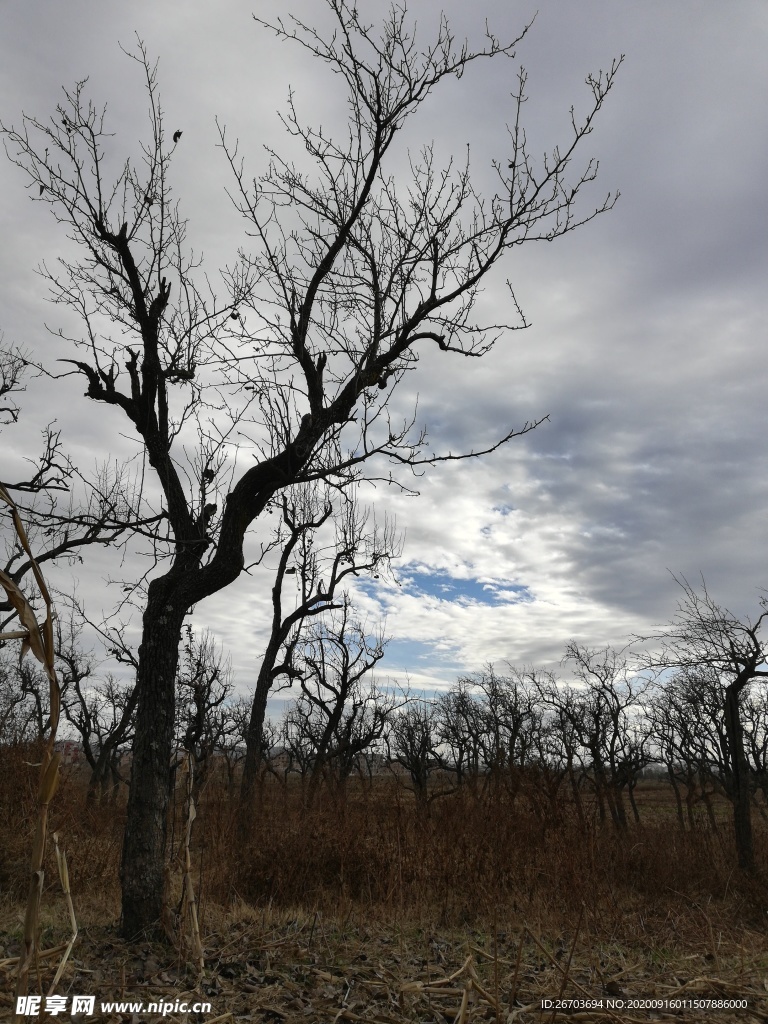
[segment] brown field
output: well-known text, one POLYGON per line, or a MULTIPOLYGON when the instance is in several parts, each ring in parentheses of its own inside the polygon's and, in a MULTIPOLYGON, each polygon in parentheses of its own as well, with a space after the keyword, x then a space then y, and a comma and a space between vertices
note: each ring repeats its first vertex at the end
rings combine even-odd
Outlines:
MULTIPOLYGON (((642 783, 636 795, 642 821, 622 833, 592 820, 582 829, 565 802, 556 821, 537 813, 523 786, 514 802, 504 785, 486 794, 460 790, 420 808, 402 783, 388 777, 350 784, 345 794, 323 793, 316 809, 303 811, 299 784, 266 783, 247 848, 239 844, 235 809, 222 783, 211 781, 200 800, 191 850, 205 956, 203 976, 194 964, 189 931, 182 924, 176 944, 127 943, 117 937, 118 879, 123 803, 84 813, 84 782, 70 769, 53 804, 51 824, 67 853, 80 933, 56 993, 96 995, 99 1000, 211 1002, 209 1014, 108 1014, 92 1019, 287 1022, 444 1022, 713 1020, 768 1021, 768 831, 759 813, 755 815, 759 877, 745 880, 736 870, 726 803, 717 802, 717 834, 697 807, 695 832, 679 830, 669 787, 663 782, 642 783), (746 999, 748 1009, 678 1008, 679 1001, 746 999), (602 1008, 541 1008, 541 998, 602 1000, 602 1008), (633 998, 668 1002, 656 1008, 630 1005, 633 998)), ((0 751, 0 1015, 10 1013, 35 813, 36 771, 20 752, 0 751)), ((46 865, 42 949, 56 949, 69 939, 68 919, 52 855, 46 865)), ((30 991, 47 992, 62 950, 42 957, 30 991)), ((170 832, 177 853, 182 837, 183 793, 179 789, 170 832)), ((182 891, 179 856, 171 867, 171 891, 182 891)))

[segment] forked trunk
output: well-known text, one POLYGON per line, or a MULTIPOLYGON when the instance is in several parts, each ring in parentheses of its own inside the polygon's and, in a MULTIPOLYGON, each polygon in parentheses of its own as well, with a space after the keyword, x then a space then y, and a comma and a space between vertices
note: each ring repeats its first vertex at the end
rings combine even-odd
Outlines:
POLYGON ((185 610, 166 599, 161 590, 150 585, 141 646, 139 650, 138 695, 133 756, 121 869, 122 899, 122 933, 127 939, 142 934, 159 936, 164 902, 164 873, 170 763, 173 749, 175 698, 175 683, 179 645, 185 610))

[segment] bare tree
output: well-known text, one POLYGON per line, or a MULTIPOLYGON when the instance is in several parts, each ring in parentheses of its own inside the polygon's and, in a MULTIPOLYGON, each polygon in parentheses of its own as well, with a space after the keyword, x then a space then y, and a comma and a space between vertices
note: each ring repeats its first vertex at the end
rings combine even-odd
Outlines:
POLYGON ((447 767, 440 749, 438 710, 434 701, 422 700, 411 700, 405 707, 392 716, 386 736, 388 760, 391 768, 399 764, 407 773, 419 808, 425 813, 434 799, 452 793, 457 786, 446 786, 436 789, 430 787, 436 773, 447 767))
MULTIPOLYGON (((364 713, 368 703, 364 679, 384 656, 387 641, 381 628, 374 632, 352 618, 350 603, 346 600, 337 612, 313 624, 311 631, 303 640, 299 657, 301 697, 294 710, 306 720, 305 736, 312 737, 314 747, 312 765, 306 796, 307 805, 311 807, 327 766, 335 760, 341 770, 341 778, 345 779, 352 767, 355 755, 382 733, 387 718, 374 714, 366 723, 372 733, 361 732, 360 727, 366 720, 364 713)), ((373 710, 379 703, 374 701, 373 710)))
MULTIPOLYGON (((217 742, 217 749, 225 765, 229 801, 235 800, 237 790, 236 779, 238 768, 245 760, 245 746, 251 710, 251 701, 241 696, 227 701, 222 707, 223 726, 217 742)), ((268 764, 268 757, 274 742, 274 727, 268 721, 262 731, 262 737, 266 744, 266 749, 262 748, 261 766, 268 764)))
POLYGON ((285 784, 290 774, 298 774, 301 782, 302 800, 305 798, 306 788, 314 763, 319 729, 313 719, 313 708, 298 700, 293 702, 287 707, 278 732, 283 763, 282 777, 285 784))
POLYGON ((222 140, 234 173, 238 201, 256 250, 228 276, 232 292, 223 305, 196 285, 196 263, 186 250, 185 227, 170 192, 173 147, 164 130, 155 70, 140 50, 149 95, 150 134, 138 161, 127 160, 114 181, 107 179, 106 149, 113 146, 102 112, 86 99, 84 82, 68 93, 51 121, 26 118, 21 129, 3 128, 12 158, 28 173, 33 200, 48 204, 80 247, 81 259, 43 268, 56 300, 77 311, 82 322, 81 353, 69 363, 86 382, 88 398, 111 407, 138 435, 161 495, 141 494, 154 507, 132 509, 131 523, 155 522, 144 530, 158 559, 166 559, 149 580, 139 652, 137 726, 122 865, 123 931, 128 936, 157 928, 163 906, 167 770, 173 742, 174 685, 183 618, 192 606, 233 583, 245 567, 244 537, 278 492, 304 479, 352 479, 371 458, 408 469, 446 459, 481 455, 533 427, 530 423, 464 455, 430 453, 425 432, 393 421, 387 407, 393 389, 416 364, 425 344, 459 356, 481 356, 506 329, 476 320, 475 301, 484 279, 510 250, 527 241, 555 239, 612 206, 612 196, 581 216, 576 212, 583 190, 597 175, 596 161, 571 173, 576 146, 590 133, 621 63, 587 80, 592 99, 584 118, 572 118, 571 137, 536 164, 528 150, 521 117, 526 76, 522 72, 512 123, 496 163, 498 194, 480 197, 467 165, 439 167, 430 146, 411 161, 410 181, 395 180, 388 168, 401 127, 443 81, 459 77, 478 59, 512 58, 514 48, 489 33, 478 49, 456 44, 443 18, 433 42, 419 49, 403 7, 392 7, 377 36, 347 0, 327 0, 336 28, 327 38, 295 19, 265 27, 303 48, 347 86, 351 124, 340 141, 300 121, 291 98, 285 128, 304 146, 308 167, 304 172, 274 153, 267 171, 253 182, 222 131, 222 140), (242 471, 227 460, 228 446, 248 416, 255 459, 242 471), (177 441, 183 429, 190 435, 197 422, 198 436, 184 451, 177 441), (109 325, 120 327, 119 341, 109 341, 109 325), (219 391, 205 389, 218 371, 219 391))
POLYGON ((191 626, 187 624, 177 680, 177 726, 178 746, 190 755, 194 768, 192 795, 196 802, 209 776, 213 757, 231 728, 231 719, 227 704, 233 690, 229 659, 207 631, 198 640, 191 626))
POLYGON ((258 673, 246 739, 246 755, 243 774, 240 822, 247 831, 254 782, 262 757, 263 744, 262 735, 269 692, 281 675, 290 681, 301 677, 301 671, 294 664, 294 655, 306 623, 326 612, 347 607, 342 585, 363 573, 376 577, 388 570, 390 560, 401 552, 401 543, 392 524, 386 521, 380 527, 375 520, 369 525, 370 513, 359 507, 348 488, 343 492, 341 507, 335 514, 330 489, 321 492, 316 481, 281 495, 279 503, 285 532, 279 529, 276 543, 281 551, 272 592, 272 618, 270 634, 258 673), (286 612, 284 590, 287 578, 294 578, 297 593, 292 611, 286 612), (320 538, 323 526, 330 520, 334 529, 333 541, 324 544, 320 538))
MULTIPOLYGON (((82 644, 82 624, 73 605, 67 619, 55 618, 53 630, 56 669, 60 682, 61 712, 80 737, 83 754, 91 772, 86 798, 86 807, 90 807, 110 794, 114 800, 122 777, 119 768, 122 751, 132 738, 133 713, 136 702, 135 686, 131 683, 120 683, 111 675, 94 680, 96 665, 92 653, 84 650, 82 644)), ((0 709, 6 687, 11 695, 13 732, 21 739, 43 739, 50 728, 49 690, 47 676, 28 660, 11 664, 2 660, 0 664, 0 709)), ((0 727, 8 717, 0 711, 0 727)))
MULTIPOLYGON (((4 653, 0 660, 0 686, 4 692, 0 699, 0 707, 4 707, 1 720, 15 740, 26 742, 49 741, 52 722, 51 715, 49 678, 38 662, 28 658, 10 659, 11 648, 6 639, 0 642, 0 651, 4 653)), ((59 681, 59 698, 64 698, 71 679, 65 677, 59 681)), ((54 647, 58 646, 60 630, 53 627, 54 647)), ((61 663, 56 652, 56 667, 58 672, 67 667, 61 663)))
POLYGON ((522 786, 524 770, 529 763, 533 749, 533 737, 540 726, 540 715, 534 693, 528 686, 523 673, 513 668, 508 676, 497 675, 493 665, 489 665, 485 671, 472 677, 481 694, 483 726, 481 740, 487 787, 505 786, 513 805, 522 786))
POLYGON ((586 824, 586 816, 581 791, 584 774, 581 761, 582 742, 580 737, 582 712, 580 697, 572 687, 560 684, 553 673, 537 674, 535 682, 538 699, 544 710, 544 720, 548 738, 547 746, 550 762, 556 770, 563 771, 569 783, 578 820, 583 829, 586 824))
POLYGON ((356 683, 334 736, 331 750, 327 759, 339 785, 343 789, 348 779, 357 771, 360 778, 370 783, 375 769, 383 762, 385 747, 384 739, 388 725, 394 715, 409 700, 405 693, 380 687, 374 679, 364 686, 356 683))
POLYGON ((679 823, 684 828, 683 799, 685 803, 687 820, 690 830, 695 829, 694 806, 700 802, 704 804, 712 831, 719 831, 712 798, 718 792, 733 800, 728 743, 723 713, 723 691, 719 673, 705 667, 688 667, 678 671, 670 678, 660 681, 649 707, 651 737, 666 768, 676 799, 679 823), (685 787, 684 795, 680 793, 680 785, 685 787))
POLYGON ((17 656, 13 658, 10 645, 0 644, 0 744, 28 743, 40 739, 42 734, 41 730, 47 718, 47 699, 41 696, 43 676, 33 671, 30 672, 28 662, 20 663, 17 656), (25 670, 25 676, 21 674, 22 665, 25 670))
MULTIPOLYGON (((538 701, 536 728, 531 731, 528 773, 532 783, 528 789, 528 797, 534 811, 546 826, 561 821, 563 802, 561 793, 566 779, 570 780, 578 795, 578 779, 573 779, 573 763, 569 758, 569 737, 570 727, 567 716, 554 713, 551 707, 538 701)), ((530 668, 529 673, 530 686, 538 697, 543 689, 555 684, 552 673, 530 668)), ((577 813, 581 812, 583 825, 583 812, 579 795, 577 805, 577 813)))
POLYGON ((674 577, 683 592, 676 615, 662 631, 642 639, 660 643, 660 653, 649 656, 649 663, 656 667, 675 667, 692 672, 701 671, 714 674, 720 684, 720 708, 726 746, 727 773, 734 811, 734 825, 739 867, 746 872, 754 872, 755 865, 752 833, 750 772, 740 706, 743 693, 751 681, 768 677, 768 649, 760 631, 768 615, 768 600, 760 598, 758 616, 742 620, 713 600, 703 579, 700 590, 694 589, 684 577, 674 577))
POLYGON ((574 790, 578 810, 583 820, 579 789, 581 773, 579 759, 580 742, 576 737, 566 689, 559 687, 553 674, 532 668, 521 670, 510 667, 509 675, 499 675, 490 664, 483 672, 462 678, 446 693, 436 698, 439 750, 444 768, 454 773, 459 786, 468 779, 474 792, 479 793, 478 780, 483 779, 483 792, 503 785, 513 804, 519 795, 523 795, 537 816, 543 820, 555 820, 560 814, 559 795, 564 781, 569 777, 574 790))
POLYGON ((578 679, 586 687, 580 701, 580 714, 576 719, 576 729, 588 757, 602 819, 606 802, 613 822, 620 830, 628 827, 623 795, 627 790, 635 820, 639 822, 639 813, 634 798, 634 790, 642 770, 651 760, 650 747, 644 725, 644 697, 649 686, 648 680, 632 671, 627 661, 611 647, 591 649, 572 641, 567 647, 564 660, 573 665, 578 679))
POLYGON ((649 715, 651 738, 658 759, 664 766, 674 795, 678 820, 681 830, 685 830, 685 818, 680 783, 686 786, 685 800, 690 828, 693 829, 693 805, 698 767, 690 753, 688 725, 695 731, 695 724, 679 714, 679 706, 670 687, 660 685, 650 702, 649 715))
POLYGON ((437 731, 439 744, 442 750, 446 770, 454 773, 459 787, 468 781, 472 789, 476 791, 483 760, 484 716, 474 680, 463 676, 445 693, 436 697, 437 731))
POLYGON ((86 688, 82 686, 82 679, 75 677, 70 679, 71 683, 64 706, 65 717, 80 735, 84 754, 91 771, 86 797, 86 807, 94 807, 98 802, 115 801, 120 784, 124 780, 120 767, 123 752, 133 740, 133 714, 135 710, 136 692, 133 683, 121 683, 110 673, 102 679, 94 681, 86 688))
POLYGON ((370 781, 375 769, 383 759, 383 747, 381 743, 393 715, 403 702, 396 694, 380 689, 372 679, 365 684, 358 682, 350 687, 343 711, 332 733, 329 725, 339 702, 338 694, 330 692, 319 700, 303 691, 287 708, 281 731, 289 761, 288 771, 298 771, 302 779, 304 803, 309 807, 314 801, 321 778, 325 779, 332 794, 343 795, 349 778, 357 771, 361 779, 370 781))
POLYGON ((82 622, 73 603, 66 621, 58 619, 55 627, 56 655, 62 687, 62 709, 67 720, 77 731, 80 737, 85 758, 92 770, 86 795, 86 807, 91 808, 111 792, 111 799, 115 800, 121 779, 119 767, 122 751, 132 739, 136 694, 133 682, 120 684, 110 673, 103 680, 93 681, 93 675, 96 665, 92 654, 82 649, 82 622))

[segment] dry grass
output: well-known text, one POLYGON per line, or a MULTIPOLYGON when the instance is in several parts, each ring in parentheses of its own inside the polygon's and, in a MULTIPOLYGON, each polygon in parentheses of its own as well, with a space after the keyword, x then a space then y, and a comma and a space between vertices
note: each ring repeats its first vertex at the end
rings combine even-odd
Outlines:
MULTIPOLYGON (((116 881, 123 811, 104 807, 90 820, 83 816, 81 782, 65 775, 51 823, 63 835, 81 933, 57 991, 148 1001, 154 996, 172 1001, 192 992, 212 1002, 211 1014, 258 1022, 445 1021, 672 1020, 681 1017, 638 1009, 607 1012, 607 998, 747 998, 750 1011, 686 1012, 682 1020, 768 1020, 768 896, 762 883, 736 877, 730 834, 714 835, 704 826, 694 834, 680 832, 661 788, 647 788, 648 823, 619 836, 610 826, 580 830, 565 806, 557 825, 544 823, 524 804, 512 806, 502 794, 487 802, 461 794, 434 801, 428 816, 393 782, 383 779, 370 793, 354 787, 345 800, 324 799, 310 814, 302 810, 298 787, 267 786, 247 851, 236 847, 235 813, 222 791, 211 786, 200 800, 190 854, 197 887, 206 966, 202 979, 192 957, 169 948, 120 941, 114 927, 119 901, 116 881), (541 1010, 541 998, 603 998, 603 1010, 577 1015, 541 1010)), ((0 926, 0 958, 17 955, 29 833, 34 825, 34 787, 24 784, 17 765, 16 787, 0 788, 0 799, 14 801, 15 828, 0 828, 0 866, 6 898, 0 926)), ((70 926, 51 864, 43 904, 42 948, 65 944, 70 926)), ((176 847, 184 856, 184 795, 180 790, 173 834, 176 847)), ((12 963, 0 967, 0 1008, 10 1005, 12 963)), ((54 976, 56 957, 41 962, 41 992, 54 976)), ((766 875, 766 834, 758 829, 757 848, 766 875)), ((180 901, 184 872, 176 867, 173 882, 180 901)))
MULTIPOLYGON (((392 921, 410 918, 416 913, 448 926, 489 920, 495 914, 517 915, 530 923, 561 926, 576 919, 583 904, 602 921, 600 931, 617 936, 636 933, 635 910, 646 918, 664 914, 673 900, 688 906, 716 905, 736 921, 763 922, 768 896, 758 885, 734 879, 735 852, 728 832, 716 835, 704 827, 694 833, 680 833, 671 815, 620 835, 609 826, 580 829, 575 818, 565 812, 556 826, 541 820, 524 806, 510 806, 503 794, 489 803, 460 794, 434 802, 428 816, 420 812, 409 797, 385 781, 366 798, 357 794, 340 805, 329 801, 309 813, 302 810, 298 791, 285 795, 276 788, 268 789, 247 850, 232 855, 233 833, 221 804, 203 807, 198 855, 210 866, 205 873, 208 898, 222 904, 234 896, 256 905, 283 907, 308 906, 332 914, 359 907, 392 921)), ((768 873, 766 835, 760 831, 757 844, 763 869, 768 873)))

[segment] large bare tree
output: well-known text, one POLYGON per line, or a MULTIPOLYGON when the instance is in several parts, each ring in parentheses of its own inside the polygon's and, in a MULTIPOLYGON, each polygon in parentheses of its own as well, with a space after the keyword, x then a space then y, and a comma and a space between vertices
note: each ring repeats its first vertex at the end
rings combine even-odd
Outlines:
POLYGON ((468 164, 440 166, 429 144, 409 158, 398 143, 401 129, 434 90, 481 60, 509 60, 525 33, 507 45, 488 32, 478 48, 456 42, 443 17, 431 42, 418 44, 404 5, 393 5, 378 29, 365 25, 353 2, 326 0, 333 24, 327 36, 293 18, 263 27, 298 46, 347 88, 349 122, 338 137, 301 121, 291 98, 283 123, 304 154, 301 168, 274 152, 264 174, 250 177, 223 128, 222 139, 252 249, 227 277, 231 292, 222 303, 206 290, 187 246, 186 227, 170 190, 174 148, 187 143, 176 131, 171 141, 164 126, 155 70, 141 49, 134 55, 145 71, 150 111, 149 133, 141 153, 110 178, 115 144, 82 82, 66 95, 54 117, 3 129, 11 156, 28 174, 32 199, 48 205, 79 248, 80 256, 43 268, 56 300, 80 315, 79 353, 64 352, 90 399, 114 410, 101 416, 102 430, 120 431, 128 422, 139 440, 154 483, 141 496, 155 507, 132 513, 138 523, 157 515, 150 538, 158 563, 148 583, 139 656, 136 734, 121 872, 124 934, 156 931, 163 904, 163 871, 178 643, 185 615, 192 606, 233 583, 248 563, 247 536, 281 490, 297 482, 323 477, 339 484, 358 476, 375 456, 378 467, 364 472, 389 480, 398 469, 486 453, 535 425, 503 430, 493 443, 458 454, 429 452, 425 430, 390 415, 392 393, 429 345, 451 358, 481 356, 509 329, 525 325, 513 294, 509 301, 515 320, 507 326, 479 321, 475 302, 484 280, 511 250, 526 242, 556 239, 613 205, 614 196, 583 209, 582 193, 597 175, 594 159, 574 168, 575 150, 592 129, 621 63, 588 78, 589 104, 581 120, 574 114, 569 138, 536 161, 528 149, 522 119, 525 79, 522 72, 506 138, 500 125, 496 195, 479 195, 468 164), (236 432, 253 443, 247 467, 230 457, 236 432), (406 177, 392 175, 397 152, 409 168, 406 177))

